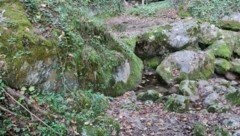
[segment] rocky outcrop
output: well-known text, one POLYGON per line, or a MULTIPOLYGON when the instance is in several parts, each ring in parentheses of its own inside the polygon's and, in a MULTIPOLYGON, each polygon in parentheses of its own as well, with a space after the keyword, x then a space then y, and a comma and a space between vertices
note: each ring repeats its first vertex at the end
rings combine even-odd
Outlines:
POLYGON ((157 68, 156 70, 158 74, 162 77, 163 80, 169 84, 179 83, 180 82, 185 79, 189 79, 193 80, 200 79, 206 79, 210 77, 214 72, 214 61, 215 59, 213 55, 209 52, 200 52, 190 51, 184 50, 186 51, 179 51, 172 54, 165 58, 157 68))
POLYGON ((104 29, 98 27, 93 24, 86 24, 92 26, 89 30, 87 26, 83 26, 90 35, 98 34, 102 36, 95 39, 90 38, 96 42, 94 44, 89 42, 79 47, 77 48, 71 49, 66 46, 61 46, 58 44, 65 42, 60 38, 63 36, 61 30, 57 30, 53 29, 53 33, 58 36, 53 36, 49 39, 45 38, 38 34, 34 33, 32 24, 29 21, 22 6, 21 2, 4 2, 0 5, 0 9, 5 9, 3 16, 7 23, 3 21, 0 22, 0 56, 6 56, 4 57, 0 57, 0 68, 3 79, 6 84, 14 88, 19 88, 23 87, 34 86, 38 89, 45 90, 61 90, 66 89, 70 90, 81 89, 92 89, 103 93, 107 95, 115 96, 123 94, 126 91, 135 87, 141 79, 143 65, 141 60, 126 46, 120 43, 109 34, 104 31, 104 29), (101 46, 96 46, 95 44, 101 44, 101 46), (93 33, 89 31, 95 31, 93 33))

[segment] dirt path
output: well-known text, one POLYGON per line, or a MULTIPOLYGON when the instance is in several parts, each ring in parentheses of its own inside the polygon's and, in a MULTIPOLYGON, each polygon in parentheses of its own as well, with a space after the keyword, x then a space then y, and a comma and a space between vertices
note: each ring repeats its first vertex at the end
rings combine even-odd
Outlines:
POLYGON ((106 25, 107 25, 110 32, 115 36, 119 38, 129 37, 133 37, 143 33, 147 31, 151 30, 158 26, 163 26, 175 21, 175 20, 179 19, 174 9, 167 9, 159 11, 158 11, 155 16, 149 17, 143 17, 126 14, 112 18, 106 20, 106 25))

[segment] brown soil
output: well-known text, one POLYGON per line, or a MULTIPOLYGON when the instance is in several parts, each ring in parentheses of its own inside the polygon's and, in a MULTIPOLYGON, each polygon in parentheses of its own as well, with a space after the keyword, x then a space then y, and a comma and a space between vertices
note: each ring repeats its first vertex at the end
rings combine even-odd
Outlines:
POLYGON ((129 37, 133 37, 143 33, 147 31, 151 30, 159 26, 163 26, 175 21, 175 20, 179 19, 179 18, 176 13, 177 13, 176 10, 172 9, 165 9, 167 10, 162 10, 156 13, 156 15, 151 17, 142 17, 131 15, 125 14, 106 20, 106 25, 107 25, 110 32, 115 36, 119 38, 129 37))

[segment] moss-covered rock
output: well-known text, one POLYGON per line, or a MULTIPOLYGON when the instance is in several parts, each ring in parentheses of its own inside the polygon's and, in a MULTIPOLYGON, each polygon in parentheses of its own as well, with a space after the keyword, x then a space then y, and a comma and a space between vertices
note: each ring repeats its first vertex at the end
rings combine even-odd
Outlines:
POLYGON ((196 123, 194 126, 193 132, 194 136, 206 136, 207 135, 206 128, 205 126, 200 123, 196 123))
POLYGON ((230 70, 233 72, 240 73, 240 59, 234 59, 230 62, 232 66, 230 70))
POLYGON ((147 92, 142 92, 137 95, 137 99, 140 100, 144 101, 151 100, 154 102, 155 101, 161 98, 161 94, 158 92, 154 90, 147 90, 147 92))
POLYGON ((219 113, 223 113, 227 112, 230 108, 228 105, 224 105, 220 103, 216 103, 214 104, 213 104, 207 107, 207 111, 213 113, 218 112, 219 113))
POLYGON ((210 46, 209 46, 208 50, 212 51, 214 53, 215 57, 230 58, 232 56, 233 52, 233 45, 228 44, 224 41, 223 40, 219 40, 215 42, 210 46))
POLYGON ((165 104, 165 109, 169 111, 179 112, 181 113, 185 112, 189 110, 189 102, 190 100, 185 96, 173 94, 169 96, 167 102, 165 104))
POLYGON ((47 39, 34 33, 32 24, 30 22, 27 17, 22 3, 14 0, 14 1, 3 2, 0 6, 0 10, 3 9, 7 12, 4 13, 4 20, 0 25, 0 54, 6 56, 5 60, 7 69, 4 72, 5 74, 3 78, 7 85, 16 88, 20 88, 24 86, 35 86, 39 89, 46 90, 57 90, 66 89, 70 90, 79 89, 91 89, 102 92, 107 95, 117 96, 122 94, 126 91, 134 88, 141 79, 143 66, 142 62, 133 52, 128 46, 115 39, 106 31, 104 27, 99 27, 90 21, 82 21, 79 30, 81 33, 79 38, 76 43, 75 37, 68 33, 67 42, 61 40, 59 44, 59 36, 61 33, 51 39, 47 39), (81 34, 86 39, 85 44, 79 45, 78 40, 82 38, 81 34), (68 44, 75 44, 70 48, 68 44))
POLYGON ((232 68, 230 67, 232 67, 230 62, 228 60, 220 58, 217 58, 215 61, 215 71, 220 74, 224 74, 232 68))
POLYGON ((235 31, 240 31, 240 13, 238 12, 232 12, 234 13, 230 13, 230 15, 225 16, 221 19, 218 21, 219 28, 220 26, 221 28, 224 29, 235 31))
POLYGON ((162 78, 165 81, 169 84, 182 82, 180 81, 187 79, 191 80, 204 79, 210 78, 214 71, 214 63, 215 59, 214 55, 210 52, 198 52, 190 51, 184 50, 186 51, 179 51, 172 54, 165 58, 162 62, 157 68, 156 71, 162 78))
POLYGON ((240 31, 240 22, 232 20, 223 20, 219 21, 219 25, 218 23, 219 27, 221 27, 223 29, 231 30, 236 31, 240 31))
POLYGON ((154 30, 155 31, 148 32, 144 34, 137 37, 136 47, 135 48, 135 52, 137 56, 143 59, 147 58, 151 58, 157 56, 161 57, 168 53, 169 51, 166 45, 167 45, 167 40, 168 40, 166 35, 164 31, 165 29, 169 29, 171 28, 170 26, 166 26, 166 28, 164 27, 160 27, 154 30))
POLYGON ((218 40, 219 37, 220 39, 221 34, 219 28, 218 28, 215 26, 207 22, 203 22, 205 23, 200 24, 200 33, 198 34, 199 38, 199 42, 203 44, 211 45, 212 44, 217 40, 218 40))

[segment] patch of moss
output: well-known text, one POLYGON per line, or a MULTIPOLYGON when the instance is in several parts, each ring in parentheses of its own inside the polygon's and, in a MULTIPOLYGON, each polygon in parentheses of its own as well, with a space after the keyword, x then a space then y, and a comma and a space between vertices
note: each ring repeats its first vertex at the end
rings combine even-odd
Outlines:
POLYGON ((189 110, 189 99, 187 97, 180 95, 172 94, 174 95, 169 96, 167 102, 165 104, 165 109, 169 111, 172 111, 176 112, 183 113, 189 110))
POLYGON ((194 136, 206 136, 207 135, 206 131, 206 127, 200 123, 196 123, 194 126, 193 132, 194 136))
POLYGON ((223 74, 230 70, 232 66, 231 65, 231 64, 228 60, 220 58, 217 58, 215 61, 215 71, 220 74, 223 74))
POLYGON ((219 27, 220 27, 224 29, 236 31, 240 31, 240 22, 232 20, 223 20, 219 21, 219 25, 218 23, 219 27))
POLYGON ((153 57, 155 58, 145 59, 144 61, 144 65, 151 68, 156 69, 159 64, 161 63, 161 59, 157 57, 153 57))
POLYGON ((219 41, 217 41, 210 46, 209 46, 208 50, 210 50, 214 53, 215 57, 217 57, 228 58, 228 59, 232 56, 233 52, 233 47, 230 46, 232 45, 227 44, 225 41, 221 40, 219 41))
POLYGON ((237 105, 239 106, 240 104, 240 92, 238 89, 238 91, 231 93, 227 94, 226 97, 232 104, 237 105))
POLYGON ((129 46, 129 47, 133 52, 135 47, 136 46, 137 38, 138 37, 132 37, 130 38, 124 38, 122 41, 129 46))
POLYGON ((232 66, 230 70, 237 73, 240 73, 240 59, 235 59, 230 62, 232 66))

